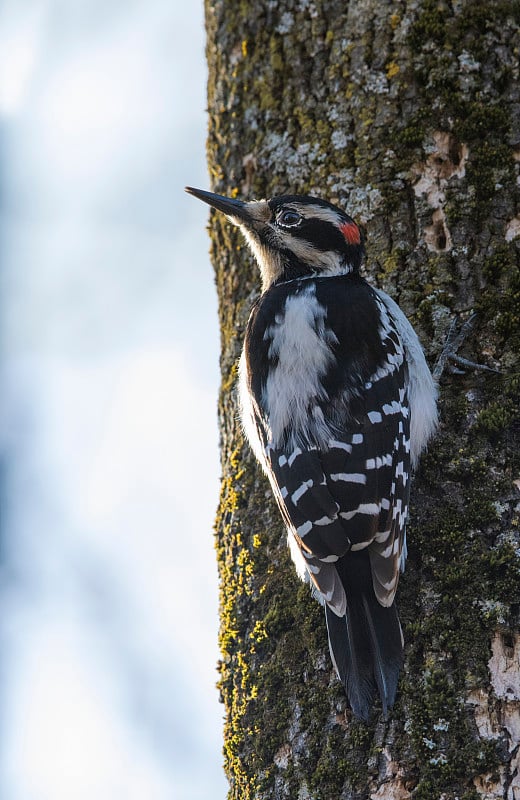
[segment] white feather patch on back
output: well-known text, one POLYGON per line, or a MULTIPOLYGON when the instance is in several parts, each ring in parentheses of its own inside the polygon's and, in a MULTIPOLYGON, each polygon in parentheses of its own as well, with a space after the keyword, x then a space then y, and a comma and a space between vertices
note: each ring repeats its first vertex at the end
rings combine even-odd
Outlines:
POLYGON ((321 381, 335 359, 330 345, 337 341, 335 334, 326 328, 324 323, 326 312, 316 298, 314 284, 309 284, 300 292, 287 298, 283 314, 266 330, 265 337, 270 342, 268 355, 276 361, 269 371, 263 398, 271 430, 271 439, 275 447, 281 443, 284 432, 289 428, 295 433, 295 442, 301 438, 308 441, 311 433, 316 444, 332 439, 332 433, 323 415, 310 413, 317 402, 328 397, 321 381))

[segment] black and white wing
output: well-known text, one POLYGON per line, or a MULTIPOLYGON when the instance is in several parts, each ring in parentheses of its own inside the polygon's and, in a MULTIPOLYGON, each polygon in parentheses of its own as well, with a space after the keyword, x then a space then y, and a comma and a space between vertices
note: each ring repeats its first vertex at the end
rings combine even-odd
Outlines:
POLYGON ((370 561, 374 592, 381 605, 390 606, 394 599, 401 562, 405 549, 405 527, 409 489, 409 449, 406 418, 401 418, 396 406, 391 420, 385 419, 368 429, 344 435, 341 439, 331 439, 327 450, 297 447, 292 452, 268 446, 267 452, 272 472, 275 495, 290 532, 300 551, 313 582, 325 601, 340 615, 345 613, 344 596, 335 580, 329 565, 335 565, 341 559, 366 548, 370 561))

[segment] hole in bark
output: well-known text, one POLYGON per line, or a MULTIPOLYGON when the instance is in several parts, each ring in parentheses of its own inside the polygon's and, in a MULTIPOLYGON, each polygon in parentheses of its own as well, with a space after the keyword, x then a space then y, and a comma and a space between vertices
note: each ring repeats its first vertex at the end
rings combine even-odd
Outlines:
POLYGON ((460 150, 458 145, 454 144, 454 146, 450 147, 449 156, 452 163, 457 168, 460 163, 461 159, 460 150))
POLYGON ((438 252, 444 252, 451 249, 451 239, 449 231, 446 225, 443 211, 439 208, 434 211, 432 217, 432 225, 425 229, 425 241, 430 250, 438 252))
POLYGON ((446 250, 447 241, 444 226, 438 225, 436 230, 437 246, 438 250, 446 250))
POLYGON ((508 658, 514 658, 514 636, 510 633, 502 633, 502 642, 505 656, 508 658))

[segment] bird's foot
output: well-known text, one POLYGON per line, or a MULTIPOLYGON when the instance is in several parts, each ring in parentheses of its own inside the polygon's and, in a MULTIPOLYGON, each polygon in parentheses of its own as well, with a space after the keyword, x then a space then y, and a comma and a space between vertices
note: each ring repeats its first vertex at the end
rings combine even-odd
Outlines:
POLYGON ((477 315, 474 313, 464 322, 457 332, 458 320, 454 319, 450 326, 444 347, 437 360, 432 374, 435 382, 438 382, 445 370, 453 374, 464 374, 466 370, 471 369, 490 372, 500 375, 500 371, 492 367, 475 362, 458 355, 458 351, 466 339, 473 329, 477 315))

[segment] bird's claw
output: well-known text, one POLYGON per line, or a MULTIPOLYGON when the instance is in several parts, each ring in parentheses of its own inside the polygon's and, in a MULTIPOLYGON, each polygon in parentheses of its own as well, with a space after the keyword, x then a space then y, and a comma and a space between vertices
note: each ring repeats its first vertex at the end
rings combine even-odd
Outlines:
POLYGON ((490 372, 500 375, 500 371, 495 368, 475 362, 458 355, 458 351, 474 327, 477 314, 473 313, 462 325, 457 333, 457 319, 454 319, 451 323, 444 347, 438 358, 432 373, 434 379, 437 383, 446 369, 452 374, 464 374, 466 370, 471 369, 490 372))

